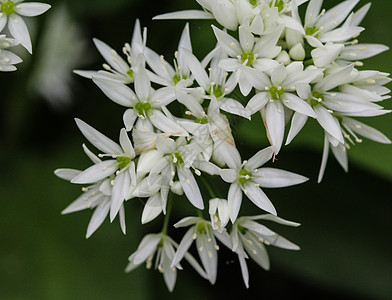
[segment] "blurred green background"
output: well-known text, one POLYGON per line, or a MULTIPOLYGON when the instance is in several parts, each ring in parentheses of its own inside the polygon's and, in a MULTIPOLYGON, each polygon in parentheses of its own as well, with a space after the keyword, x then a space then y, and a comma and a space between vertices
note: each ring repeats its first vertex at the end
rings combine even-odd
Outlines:
MULTIPOLYGON (((346 175, 331 155, 324 180, 320 185, 316 183, 322 148, 322 134, 311 121, 292 144, 281 151, 276 167, 299 173, 312 179, 307 183, 296 187, 266 191, 282 217, 302 223, 300 228, 270 227, 301 246, 302 251, 292 252, 270 247, 271 271, 266 272, 249 260, 250 290, 244 288, 237 259, 229 251, 220 250, 218 278, 215 287, 203 280, 187 265, 179 273, 174 293, 168 293, 160 273, 142 267, 129 274, 123 273, 128 257, 136 248, 144 234, 161 230, 161 219, 142 227, 140 223, 142 204, 136 200, 126 205, 127 235, 121 233, 117 219, 112 226, 107 220, 88 241, 84 237, 92 210, 63 216, 59 213, 81 193, 80 188, 54 177, 53 170, 61 167, 84 168, 90 165, 80 146, 85 141, 72 120, 78 116, 115 140, 122 125, 123 108, 109 101, 92 82, 72 74, 71 69, 99 69, 102 61, 91 40, 95 36, 119 51, 125 42, 130 40, 135 19, 139 18, 143 26, 148 26, 148 46, 170 58, 175 51, 184 21, 151 21, 152 17, 160 13, 198 7, 194 1, 166 0, 113 0, 109 2, 102 0, 50 1, 52 9, 30 25, 32 29, 34 56, 23 56, 25 61, 16 73, 0 74, 1 99, 0 154, 1 169, 0 193, 1 197, 0 238, 0 299, 208 299, 245 297, 275 299, 286 297, 293 299, 392 299, 392 223, 391 218, 392 146, 374 143, 366 140, 349 151, 350 171, 346 175)), ((392 47, 392 1, 376 0, 362 25, 367 29, 360 37, 361 42, 382 43, 392 47)), ((260 120, 237 123, 234 132, 246 156, 265 146, 266 141, 260 120)), ((193 51, 202 58, 214 45, 209 21, 190 21, 193 51)), ((366 61, 365 68, 392 72, 392 54, 388 52, 366 61)), ((392 117, 388 115, 367 121, 392 139, 392 117)), ((174 209, 173 222, 184 216, 180 209, 174 209)), ((244 207, 244 213, 254 214, 254 206, 244 207)), ((184 232, 171 231, 178 242, 184 232)), ((325 1, 327 9, 339 1, 325 1)), ((392 103, 385 101, 385 106, 392 110, 392 103)), ((359 7, 368 2, 360 1, 359 7)))

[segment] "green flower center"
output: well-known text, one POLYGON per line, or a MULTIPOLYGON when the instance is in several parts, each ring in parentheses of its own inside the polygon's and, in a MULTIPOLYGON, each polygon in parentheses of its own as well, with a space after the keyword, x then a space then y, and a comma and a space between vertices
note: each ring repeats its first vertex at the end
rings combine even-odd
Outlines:
POLYGON ((272 1, 271 3, 271 7, 277 7, 279 12, 283 11, 284 7, 285 9, 285 4, 283 0, 276 0, 274 6, 272 1))
POLYGON ((319 104, 324 101, 324 97, 321 93, 317 92, 313 92, 312 94, 312 98, 309 101, 311 106, 315 106, 319 104))
POLYGON ((207 232, 206 228, 206 224, 204 222, 200 222, 197 226, 197 232, 201 234, 206 234, 207 232))
POLYGON ((245 52, 241 54, 241 60, 243 64, 247 59, 247 64, 245 65, 250 66, 253 64, 254 58, 254 54, 252 53, 245 53, 245 52))
POLYGON ((179 152, 175 152, 173 156, 172 157, 173 164, 177 166, 183 164, 184 162, 182 157, 180 153, 179 152))
POLYGON ((139 116, 145 116, 150 112, 151 108, 151 104, 147 102, 138 102, 135 106, 134 108, 137 112, 139 116))
POLYGON ((224 89, 221 85, 217 84, 216 84, 212 86, 211 86, 208 91, 208 92, 210 95, 214 95, 217 98, 219 98, 223 96, 224 94, 224 89))
POLYGON ((281 87, 276 87, 274 86, 269 89, 269 92, 273 100, 280 100, 282 95, 283 95, 284 91, 281 87))
POLYGON ((199 118, 195 120, 195 123, 202 124, 208 124, 208 121, 206 117, 202 118, 199 118))
POLYGON ((14 13, 15 9, 15 3, 11 1, 6 1, 8 2, 3 2, 1 5, 1 10, 3 13, 7 15, 12 15, 10 14, 14 13))
POLYGON ((183 79, 184 79, 184 80, 188 78, 184 75, 180 76, 179 74, 176 74, 173 78, 172 80, 175 85, 183 79))
POLYGON ((128 166, 128 165, 131 161, 132 160, 128 157, 124 157, 126 156, 122 157, 117 157, 116 160, 117 160, 119 169, 123 169, 128 166))
POLYGON ((316 34, 319 30, 319 28, 314 26, 312 27, 305 28, 307 29, 305 31, 306 35, 318 37, 318 34, 316 34))
POLYGON ((238 181, 242 184, 244 184, 250 181, 251 181, 252 177, 252 173, 247 170, 243 169, 241 169, 238 174, 238 181))
POLYGON ((238 230, 241 234, 245 235, 247 233, 248 229, 238 224, 237 227, 238 225, 238 230))
POLYGON ((249 0, 249 2, 252 6, 256 7, 254 6, 257 6, 258 2, 258 0, 249 0))
POLYGON ((133 81, 134 77, 134 71, 131 69, 129 69, 127 73, 127 74, 133 81))

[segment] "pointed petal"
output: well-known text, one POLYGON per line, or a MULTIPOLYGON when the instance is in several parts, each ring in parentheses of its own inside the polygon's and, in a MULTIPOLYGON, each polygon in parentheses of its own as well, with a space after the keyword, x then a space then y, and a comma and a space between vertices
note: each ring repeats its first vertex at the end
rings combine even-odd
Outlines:
POLYGON ((31 2, 29 3, 21 3, 17 5, 15 10, 16 12, 17 13, 21 15, 30 17, 37 16, 44 13, 45 12, 52 7, 51 6, 51 5, 43 3, 31 2))
POLYGON ((260 168, 258 174, 261 177, 254 178, 254 181, 258 183, 261 187, 272 188, 284 187, 299 184, 307 181, 308 178, 294 173, 283 170, 271 168, 260 168))
POLYGON ((75 118, 75 121, 78 127, 82 133, 87 139, 87 140, 97 148, 105 153, 110 154, 119 154, 123 152, 122 148, 116 143, 83 121, 79 119, 75 118))
POLYGON ((99 227, 102 224, 106 217, 109 211, 110 205, 107 203, 103 203, 96 208, 92 216, 88 225, 86 236, 86 238, 89 238, 99 227))
POLYGON ((202 209, 204 209, 203 199, 202 198, 200 190, 196 181, 192 173, 189 169, 182 167, 177 167, 177 173, 185 194, 190 202, 197 208, 202 209))
POLYGON ((111 175, 118 169, 118 165, 116 160, 107 160, 92 166, 83 171, 78 175, 71 180, 71 183, 86 184, 90 183, 94 183, 111 175))
POLYGON ((240 187, 237 183, 232 183, 230 186, 228 194, 228 204, 230 212, 230 220, 231 220, 233 224, 237 218, 241 206, 242 198, 242 191, 240 187))
POLYGON ((264 210, 274 215, 278 214, 277 213, 276 210, 273 205, 269 199, 261 189, 253 184, 254 183, 248 183, 250 184, 246 184, 243 188, 243 190, 246 195, 255 205, 264 210))
POLYGON ((8 26, 9 30, 11 34, 15 39, 19 41, 21 45, 27 49, 30 54, 32 53, 32 48, 30 36, 27 28, 25 23, 22 18, 18 15, 17 14, 13 14, 9 17, 8 26))

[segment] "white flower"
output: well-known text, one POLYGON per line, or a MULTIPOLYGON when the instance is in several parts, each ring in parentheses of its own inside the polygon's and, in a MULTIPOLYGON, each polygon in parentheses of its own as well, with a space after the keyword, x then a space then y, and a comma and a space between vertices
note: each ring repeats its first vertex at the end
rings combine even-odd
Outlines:
POLYGON ((263 108, 262 115, 265 120, 266 128, 268 132, 268 136, 271 143, 275 148, 275 152, 279 153, 283 140, 285 128, 286 116, 286 108, 304 115, 312 117, 316 117, 315 113, 309 104, 294 93, 301 82, 306 86, 320 74, 320 71, 316 69, 308 69, 304 71, 302 62, 294 62, 286 67, 280 65, 272 70, 270 77, 261 72, 252 71, 253 75, 251 81, 254 86, 260 91, 253 97, 249 101, 245 109, 251 115, 263 108))
MULTIPOLYGON (((302 99, 307 99, 317 116, 316 120, 332 138, 331 142, 335 148, 339 143, 343 144, 344 140, 338 119, 334 116, 335 112, 342 115, 351 115, 368 111, 375 111, 383 108, 378 105, 354 95, 339 92, 335 92, 334 89, 350 80, 350 75, 353 70, 353 65, 351 65, 330 74, 316 83, 312 88, 308 85, 297 85, 297 91, 302 99)), ((291 141, 302 128, 307 120, 307 115, 295 113, 292 120, 292 124, 286 144, 290 143, 291 141)))
POLYGON ((307 36, 313 36, 323 43, 330 42, 340 42, 345 41, 358 35, 364 28, 356 26, 358 24, 352 23, 351 25, 351 17, 342 27, 338 28, 350 13, 351 11, 360 0, 346 0, 327 11, 324 9, 320 12, 323 0, 311 0, 309 3, 306 11, 304 28, 307 36))
POLYGON ((157 90, 152 89, 150 80, 144 67, 140 64, 134 76, 135 80, 134 84, 135 92, 120 82, 104 79, 100 77, 93 77, 93 80, 109 99, 120 105, 130 108, 125 111, 123 117, 125 127, 127 131, 131 130, 136 120, 136 129, 143 131, 153 131, 154 127, 166 133, 177 133, 177 135, 187 135, 183 128, 167 117, 162 112, 162 108, 175 100, 175 96, 170 87, 161 88, 157 90))
MULTIPOLYGON (((204 209, 203 201, 199 187, 190 168, 193 167, 193 163, 197 156, 201 151, 199 145, 195 144, 188 144, 184 137, 180 137, 175 141, 169 138, 165 138, 158 136, 156 140, 156 145, 159 152, 165 156, 151 169, 151 177, 161 173, 164 180, 162 183, 162 188, 168 189, 174 185, 173 177, 177 174, 183 190, 189 201, 196 207, 200 209, 204 209)), ((201 174, 200 170, 195 169, 196 174, 201 174)))
POLYGON ((270 264, 268 255, 264 245, 272 245, 280 248, 292 250, 300 250, 298 246, 272 231, 263 225, 259 224, 254 220, 269 220, 280 224, 297 227, 301 224, 289 221, 272 215, 260 215, 258 216, 238 218, 234 224, 230 235, 232 247, 232 250, 237 253, 239 259, 244 282, 247 288, 249 287, 249 274, 245 259, 249 258, 249 256, 259 265, 265 270, 269 270, 270 264))
POLYGON ((263 71, 269 70, 280 64, 277 61, 273 60, 281 51, 281 47, 276 45, 284 28, 283 26, 279 26, 270 33, 261 37, 260 39, 256 40, 253 34, 245 28, 241 26, 239 28, 239 42, 234 38, 225 32, 213 26, 212 26, 219 44, 229 57, 226 59, 222 59, 219 65, 224 71, 234 72, 233 75, 237 77, 241 93, 245 96, 249 94, 252 88, 252 86, 249 81, 253 73, 250 73, 253 68, 263 71))
POLYGON ((227 200, 215 198, 216 199, 211 199, 209 202, 209 212, 211 220, 211 224, 213 229, 216 230, 221 233, 224 229, 229 221, 230 217, 229 209, 227 200))
MULTIPOLYGON (((103 222, 109 213, 111 205, 111 198, 113 187, 111 183, 113 175, 111 177, 100 180, 87 187, 82 188, 83 193, 73 202, 62 211, 62 214, 66 214, 79 211, 86 209, 91 209, 96 208, 89 222, 86 234, 86 238, 89 238, 99 227, 103 222)), ((55 174, 61 178, 70 181, 81 173, 81 171, 72 169, 56 169, 55 174)), ((124 235, 126 231, 125 222, 125 212, 124 207, 122 204, 119 210, 120 225, 124 235)), ((101 163, 101 160, 95 155, 84 145, 83 146, 84 151, 95 164, 101 163)))
POLYGON ((9 71, 15 71, 16 69, 17 68, 13 65, 23 62, 21 58, 10 51, 8 50, 3 50, 17 45, 18 43, 16 40, 8 38, 7 39, 5 35, 0 35, 0 71, 8 72, 9 71))
POLYGON ((230 169, 225 169, 221 170, 220 174, 223 180, 231 184, 228 195, 228 203, 230 211, 230 220, 234 223, 240 210, 242 199, 242 192, 258 207, 272 214, 276 215, 276 210, 271 202, 260 187, 273 188, 289 186, 302 183, 308 180, 307 178, 290 172, 271 168, 258 168, 271 159, 274 151, 273 147, 266 148, 258 152, 251 158, 242 162, 238 150, 234 147, 227 147, 226 151, 222 153, 226 162, 230 169))
MULTIPOLYGON (((144 237, 139 245, 137 250, 129 257, 129 263, 125 270, 127 272, 132 271, 144 262, 146 262, 147 269, 152 268, 154 255, 156 256, 155 261, 155 268, 164 275, 164 279, 169 291, 173 291, 176 282, 177 274, 177 269, 182 269, 179 263, 172 266, 175 250, 178 246, 170 237, 162 233, 159 234, 149 234, 144 237)), ((206 275, 204 271, 193 257, 189 253, 185 253, 185 258, 204 279, 206 275)))
MULTIPOLYGON (((227 58, 227 54, 223 51, 221 47, 216 47, 211 53, 211 61, 208 75, 203 65, 204 59, 202 63, 191 53, 188 51, 184 51, 184 55, 186 59, 193 76, 199 85, 203 89, 206 94, 205 98, 211 99, 213 95, 218 102, 221 109, 232 114, 235 114, 240 116, 247 117, 244 108, 242 104, 236 100, 225 96, 233 91, 237 84, 237 80, 235 76, 228 77, 227 73, 219 67, 220 60, 227 58)), ((208 55, 205 60, 209 59, 208 55)))
POLYGON ((32 47, 29 33, 25 23, 21 16, 30 17, 37 16, 47 11, 51 6, 48 4, 33 2, 27 3, 23 3, 22 4, 23 0, 0 0, 1 5, 0 8, 0 31, 2 31, 8 22, 8 28, 12 36, 24 47, 32 54, 32 47))
POLYGON ((172 262, 171 266, 176 266, 182 259, 194 241, 195 241, 199 256, 203 266, 207 274, 207 278, 211 284, 215 283, 217 275, 218 261, 217 251, 220 250, 215 238, 218 238, 221 242, 227 246, 230 244, 228 235, 225 231, 221 233, 214 231, 210 223, 201 218, 193 217, 188 217, 183 219, 174 225, 176 228, 181 227, 185 227, 193 225, 184 236, 181 241, 172 262))
POLYGON ((145 29, 142 36, 139 20, 136 20, 131 44, 126 43, 122 50, 123 54, 128 58, 125 61, 117 52, 104 42, 96 38, 93 39, 95 45, 100 53, 106 61, 103 65, 105 70, 97 71, 89 71, 75 70, 74 73, 86 78, 92 79, 94 77, 117 81, 121 82, 125 84, 129 84, 134 82, 134 74, 139 64, 144 64, 144 56, 146 40, 146 31, 145 29))
POLYGON ((147 72, 151 81, 167 87, 176 87, 176 89, 172 89, 173 94, 177 88, 181 89, 190 86, 193 81, 190 77, 190 72, 187 60, 184 53, 186 51, 192 52, 192 48, 188 24, 186 24, 180 39, 178 49, 175 53, 174 68, 161 56, 149 48, 146 48, 145 53, 146 62, 153 71, 154 72, 148 71, 147 72))
POLYGON ((110 213, 110 220, 113 221, 124 201, 130 198, 130 195, 136 184, 135 164, 133 160, 135 157, 135 153, 133 147, 124 128, 120 132, 120 145, 105 136, 84 122, 78 119, 75 120, 82 133, 95 147, 104 152, 98 156, 103 157, 108 156, 114 158, 112 159, 99 162, 80 173, 71 180, 72 183, 87 184, 94 183, 115 174, 115 178, 110 182, 113 186, 111 194, 110 213))

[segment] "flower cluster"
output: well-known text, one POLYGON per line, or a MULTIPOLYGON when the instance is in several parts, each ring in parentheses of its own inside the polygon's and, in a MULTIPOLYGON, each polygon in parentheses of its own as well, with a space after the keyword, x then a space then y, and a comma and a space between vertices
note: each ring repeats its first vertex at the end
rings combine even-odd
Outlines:
POLYGON ((0 35, 0 71, 12 71, 16 70, 15 64, 22 62, 21 58, 8 50, 2 50, 21 44, 31 55, 32 51, 32 45, 28 29, 25 22, 22 17, 32 17, 40 15, 47 11, 51 6, 48 4, 34 2, 26 3, 22 3, 24 0, 0 0, 0 33, 7 27, 10 34, 13 38, 7 38, 5 34, 0 35))
POLYGON ((182 269, 181 262, 184 257, 202 277, 214 284, 217 278, 218 252, 222 245, 232 250, 238 257, 245 285, 249 282, 246 260, 250 258, 266 270, 270 267, 265 245, 272 245, 286 249, 299 250, 298 246, 255 221, 266 220, 290 226, 300 225, 280 218, 264 189, 285 187, 306 182, 307 178, 291 172, 263 165, 275 160, 284 144, 289 144, 301 130, 309 117, 316 120, 325 132, 325 145, 319 177, 321 182, 330 148, 342 167, 347 170, 347 151, 349 143, 362 142, 358 135, 383 143, 391 143, 385 135, 353 118, 376 116, 388 113, 380 104, 390 91, 383 85, 390 81, 387 74, 376 71, 362 70, 362 60, 387 50, 385 46, 374 44, 360 44, 356 38, 363 29, 359 25, 369 8, 369 4, 351 14, 358 0, 347 0, 327 11, 321 10, 322 0, 309 0, 304 19, 299 16, 298 6, 308 1, 272 0, 197 0, 204 10, 169 13, 155 18, 160 19, 178 18, 183 19, 216 19, 223 29, 212 26, 218 45, 201 61, 193 52, 188 23, 184 29, 172 64, 147 46, 146 32, 136 20, 132 41, 124 45, 121 55, 104 42, 94 39, 96 47, 106 61, 100 71, 74 71, 79 75, 91 79, 111 101, 125 108, 123 118, 124 128, 120 129, 119 144, 113 141, 83 121, 76 119, 77 125, 87 140, 100 152, 96 155, 83 144, 83 149, 93 164, 85 170, 57 169, 56 175, 73 183, 83 185, 83 194, 64 210, 64 214, 90 208, 95 209, 87 230, 87 238, 99 227, 108 215, 112 222, 118 215, 121 227, 125 234, 125 202, 138 198, 146 199, 141 219, 143 224, 154 220, 164 214, 162 232, 145 236, 135 253, 130 256, 127 271, 132 270, 145 261, 149 269, 155 256, 155 266, 162 274, 170 291, 174 288, 177 271, 182 269), (249 121, 256 113, 260 113, 264 121, 270 146, 260 150, 247 160, 242 159, 232 132, 231 116, 249 121), (183 218, 174 227, 190 227, 178 245, 168 234, 171 211, 175 204, 172 193, 187 199, 197 215, 183 218), (254 216, 241 216, 241 206, 245 203, 268 213, 254 216), (188 251, 194 241, 201 265, 188 251), (239 90, 244 99, 234 99, 234 90, 239 90), (216 196, 221 193, 226 182, 225 197, 216 196), (291 122, 288 133, 285 138, 286 125, 291 122))

